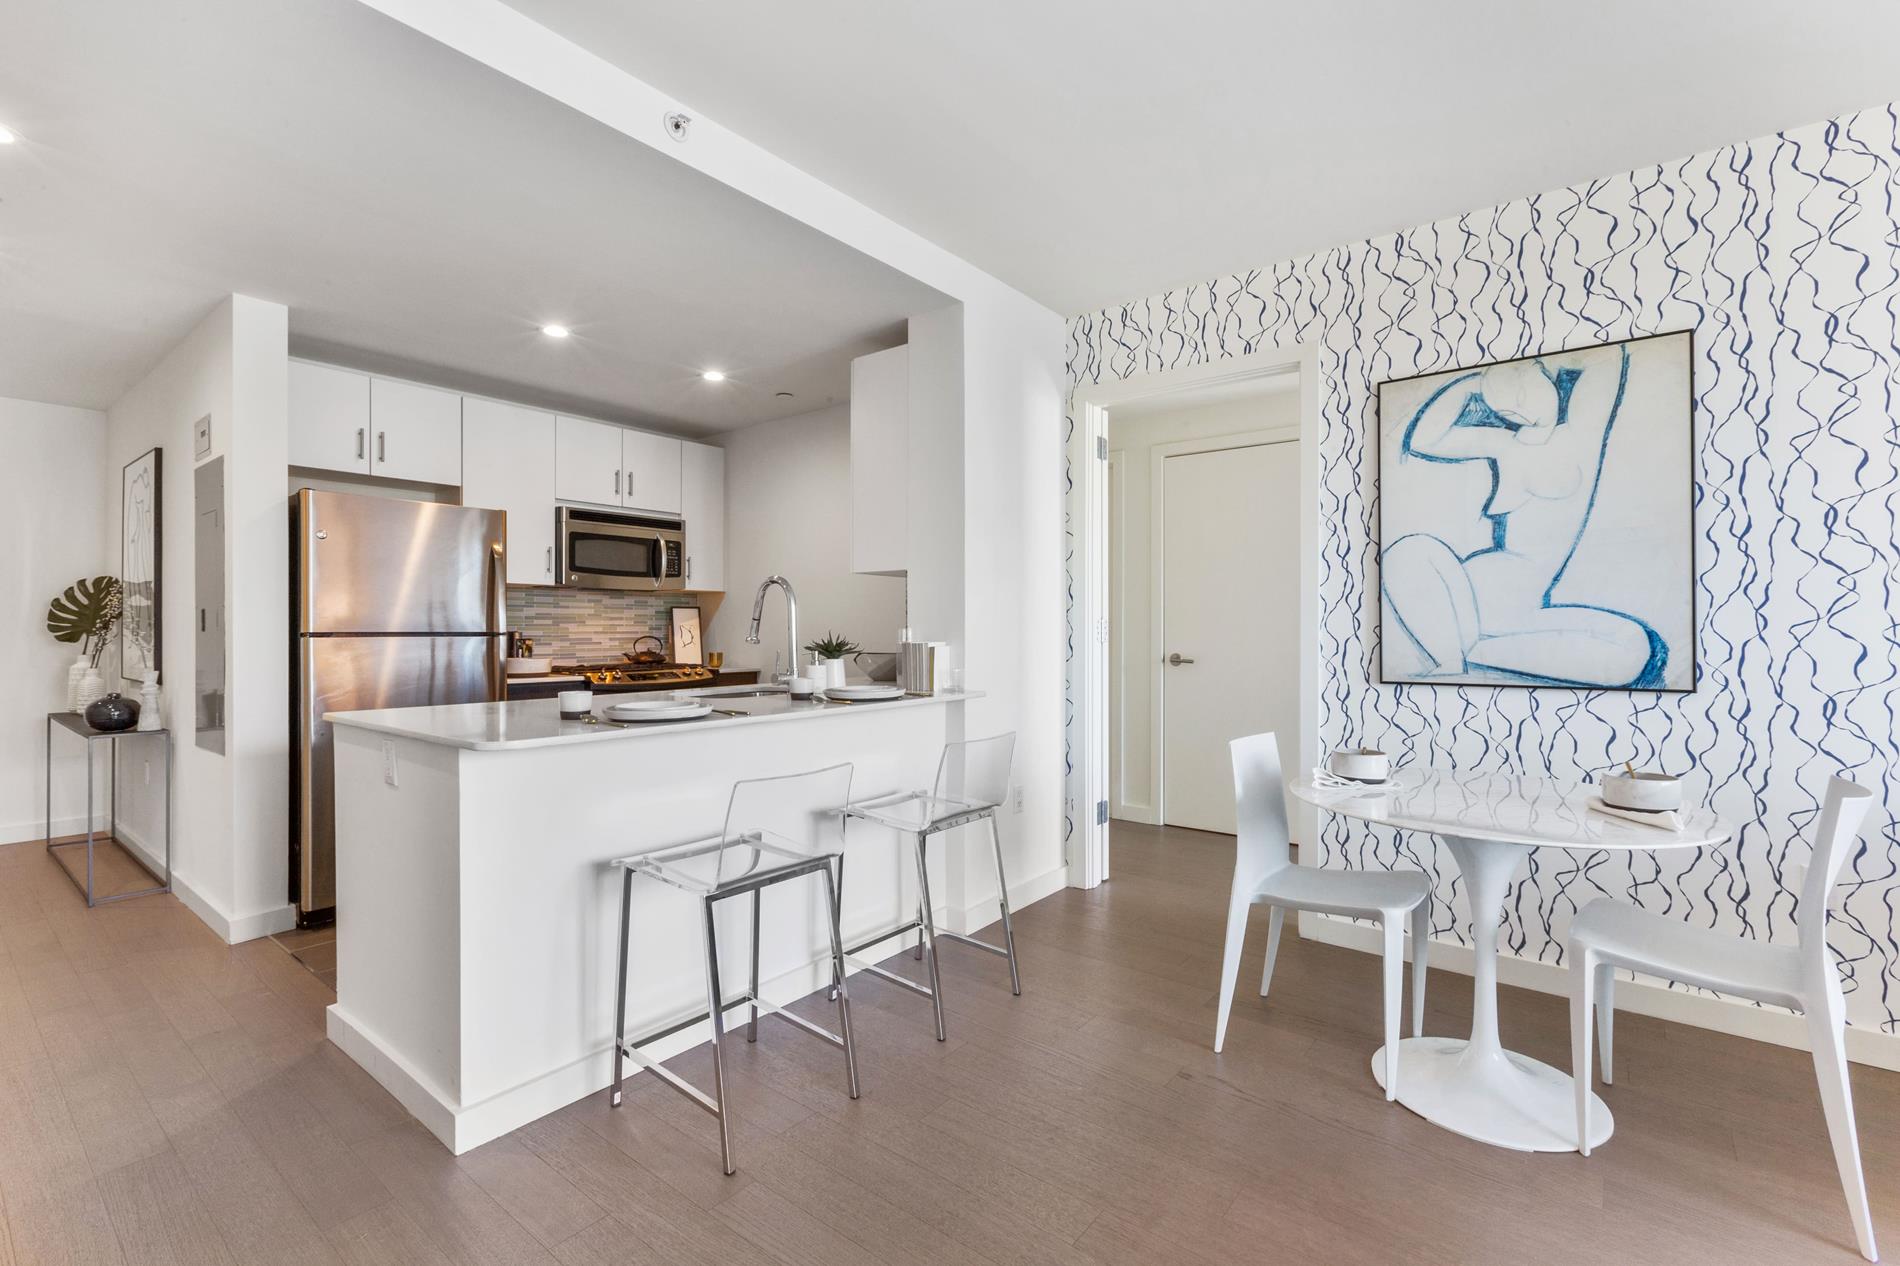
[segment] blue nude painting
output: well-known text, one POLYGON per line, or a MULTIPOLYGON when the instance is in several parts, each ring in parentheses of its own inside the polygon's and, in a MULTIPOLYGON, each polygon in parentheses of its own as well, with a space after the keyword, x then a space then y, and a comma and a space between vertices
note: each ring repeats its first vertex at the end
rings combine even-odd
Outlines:
POLYGON ((1695 685, 1692 490, 1692 334, 1683 331, 1385 382, 1379 386, 1382 673, 1385 682, 1687 691, 1695 685))

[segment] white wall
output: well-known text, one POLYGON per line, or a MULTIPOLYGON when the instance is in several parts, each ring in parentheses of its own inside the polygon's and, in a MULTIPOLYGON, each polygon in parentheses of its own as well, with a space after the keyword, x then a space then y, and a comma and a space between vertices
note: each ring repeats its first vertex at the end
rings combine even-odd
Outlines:
MULTIPOLYGON (((1279 427, 1297 428, 1299 399, 1296 380, 1283 390, 1159 413, 1110 414, 1111 495, 1110 526, 1111 645, 1110 650, 1110 791, 1113 816, 1144 822, 1155 822, 1151 740, 1155 723, 1153 668, 1162 651, 1152 644, 1152 459, 1155 446, 1279 427)), ((1297 602, 1298 593, 1288 593, 1287 600, 1297 602)))
MULTIPOLYGON (((116 547, 108 552, 103 534, 104 501, 116 501, 118 467, 111 468, 112 494, 107 498, 104 455, 105 415, 94 410, 0 398, 0 517, 0 534, 15 547, 0 551, 0 640, 8 670, 0 676, 0 843, 42 838, 44 827, 46 713, 64 707, 66 674, 78 647, 56 642, 44 626, 48 603, 78 578, 117 573, 116 547)), ((56 740, 54 835, 83 830, 84 766, 76 739, 56 740)), ((109 673, 115 665, 108 657, 101 666, 109 673)))
POLYGON ((756 587, 768 574, 786 575, 798 593, 800 644, 834 631, 870 650, 893 651, 904 616, 905 578, 853 574, 850 569, 851 517, 849 407, 839 406, 791 418, 762 423, 717 438, 726 451, 726 596, 706 631, 708 648, 725 652, 727 668, 770 670, 785 647, 785 605, 780 594, 768 595, 757 647, 744 642, 756 587))
MULTIPOLYGON (((119 540, 118 472, 123 463, 155 446, 163 447, 163 685, 165 718, 174 735, 173 873, 179 896, 226 939, 241 940, 291 926, 287 900, 288 530, 284 477, 287 458, 287 309, 243 296, 230 296, 107 412, 105 541, 119 540), (208 413, 212 421, 212 457, 225 458, 228 696, 224 755, 196 747, 194 532, 195 528, 193 424, 208 413)), ((165 808, 155 769, 148 788, 138 761, 121 770, 121 833, 153 854, 163 846, 165 808)))

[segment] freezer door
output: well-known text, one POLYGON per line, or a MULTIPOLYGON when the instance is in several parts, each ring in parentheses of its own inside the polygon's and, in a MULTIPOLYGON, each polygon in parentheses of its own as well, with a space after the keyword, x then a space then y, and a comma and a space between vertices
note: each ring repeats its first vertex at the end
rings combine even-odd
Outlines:
POLYGON ((505 629, 505 513, 450 505, 303 489, 297 493, 298 585, 298 632, 314 633, 499 633, 505 629))
POLYGON ((352 637, 299 637, 301 668, 299 707, 302 731, 297 773, 299 786, 297 854, 299 906, 305 912, 330 908, 335 904, 334 769, 333 726, 322 719, 327 712, 487 701, 502 698, 504 637, 474 635, 466 636, 352 637))

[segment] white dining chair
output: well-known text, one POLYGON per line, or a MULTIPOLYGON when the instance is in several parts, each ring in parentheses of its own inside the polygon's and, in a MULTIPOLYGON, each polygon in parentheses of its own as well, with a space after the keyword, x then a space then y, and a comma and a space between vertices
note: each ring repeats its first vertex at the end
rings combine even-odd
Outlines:
POLYGON ((1618 966, 1767 1005, 1791 1008, 1805 1015, 1822 1104, 1839 1174, 1862 1256, 1875 1262, 1877 1254, 1861 1166, 1844 1045, 1844 1007, 1837 970, 1825 938, 1828 896, 1858 837, 1858 830, 1873 801, 1871 791, 1836 777, 1827 792, 1797 909, 1795 945, 1774 945, 1697 927, 1608 898, 1590 902, 1573 920, 1569 938, 1573 1064, 1581 1153, 1589 1155, 1592 1064, 1591 1008, 1595 1006, 1605 1084, 1612 1081, 1613 973, 1618 966))
POLYGON ((1413 950, 1411 1030, 1415 1037, 1421 1033, 1427 975, 1430 880, 1418 871, 1378 872, 1335 870, 1297 864, 1292 856, 1276 735, 1269 733, 1234 739, 1230 745, 1234 770, 1238 825, 1214 1050, 1223 1049, 1250 909, 1256 903, 1269 906, 1268 938, 1260 994, 1267 996, 1286 909, 1378 920, 1383 932, 1386 1098, 1396 1099, 1405 918, 1409 913, 1413 950))

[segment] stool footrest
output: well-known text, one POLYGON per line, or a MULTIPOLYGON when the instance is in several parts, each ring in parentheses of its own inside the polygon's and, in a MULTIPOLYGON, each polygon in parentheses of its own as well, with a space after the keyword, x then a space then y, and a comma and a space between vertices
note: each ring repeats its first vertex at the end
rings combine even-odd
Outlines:
MULTIPOLYGON (((623 1041, 620 1045, 624 1054, 642 1068, 657 1074, 662 1081, 679 1091, 712 1115, 719 1116, 721 1112, 714 1101, 690 1083, 641 1051, 641 1046, 675 1034, 710 1017, 710 1012, 702 1011, 634 1041, 623 1041)), ((842 1037, 776 1004, 748 994, 721 1003, 721 1013, 749 1005, 756 1005, 763 1013, 777 1017, 791 1025, 840 1048, 845 1045, 842 1037)))
POLYGON ((991 953, 1006 959, 1010 957, 1010 952, 1007 948, 985 941, 954 932, 938 929, 936 935, 940 938, 947 938, 991 953))
POLYGON ((847 955, 847 962, 884 980, 927 998, 934 996, 931 989, 890 971, 874 963, 847 955))
POLYGON ((848 956, 859 954, 869 948, 907 932, 921 930, 924 925, 917 918, 892 928, 887 929, 856 944, 845 946, 844 953, 848 956))

